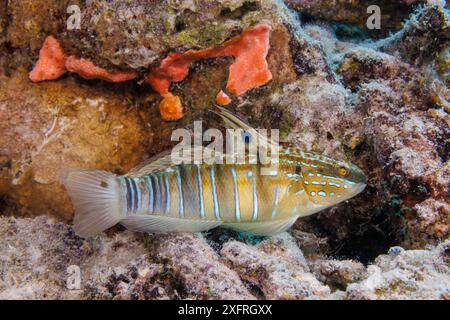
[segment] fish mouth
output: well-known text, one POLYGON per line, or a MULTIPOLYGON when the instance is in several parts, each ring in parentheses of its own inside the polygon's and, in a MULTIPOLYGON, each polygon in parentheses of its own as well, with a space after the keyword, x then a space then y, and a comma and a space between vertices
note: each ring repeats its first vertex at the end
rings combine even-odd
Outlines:
POLYGON ((359 194, 366 188, 367 184, 367 183, 362 182, 360 183, 356 183, 353 187, 350 193, 346 196, 346 200, 347 200, 354 197, 359 194))
POLYGON ((360 182, 361 183, 356 183, 348 192, 348 193, 341 197, 337 199, 337 201, 332 205, 335 205, 344 201, 346 201, 352 198, 353 198, 359 194, 364 190, 367 185, 366 183, 360 182))

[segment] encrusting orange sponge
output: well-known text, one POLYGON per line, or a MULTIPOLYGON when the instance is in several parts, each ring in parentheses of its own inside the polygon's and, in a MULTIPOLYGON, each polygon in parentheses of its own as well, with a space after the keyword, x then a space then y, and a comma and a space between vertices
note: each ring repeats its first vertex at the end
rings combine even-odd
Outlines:
POLYGON ((116 83, 125 82, 134 79, 138 76, 138 72, 134 71, 118 72, 112 73, 102 68, 97 66, 92 62, 86 59, 82 58, 78 58, 74 56, 68 56, 66 63, 66 67, 69 72, 76 73, 86 79, 101 79, 109 82, 116 83))
POLYGON ((176 121, 184 117, 183 108, 181 103, 181 99, 177 96, 170 93, 167 93, 164 97, 159 106, 160 112, 161 115, 163 120, 168 121, 176 121))
POLYGON ((97 66, 91 61, 73 56, 67 56, 64 52, 58 39, 53 36, 48 36, 44 42, 43 46, 40 51, 39 58, 35 66, 29 75, 31 81, 38 82, 49 80, 55 80, 59 78, 68 71, 79 74, 82 77, 86 79, 102 79, 106 81, 115 83, 128 81, 137 77, 138 73, 135 71, 128 71, 112 73, 104 69, 97 66))
POLYGON ((216 103, 221 106, 225 106, 230 104, 232 101, 230 97, 222 90, 217 94, 216 99, 216 103))
POLYGON ((40 51, 38 60, 33 70, 29 74, 30 81, 37 82, 49 80, 55 80, 59 78, 64 75, 67 71, 65 65, 67 57, 64 52, 58 40, 53 36, 48 36, 45 40, 43 46, 40 51))
POLYGON ((227 86, 227 90, 231 93, 239 96, 253 88, 261 86, 269 82, 272 78, 266 59, 270 45, 269 40, 271 28, 269 24, 260 24, 256 26, 248 29, 239 36, 234 37, 220 46, 197 51, 190 50, 182 54, 176 53, 169 54, 162 62, 160 66, 154 69, 147 75, 147 79, 153 88, 163 96, 169 92, 169 87, 172 82, 179 82, 185 79, 189 72, 189 67, 192 62, 200 59, 216 57, 232 56, 236 59, 230 67, 230 72, 227 86))

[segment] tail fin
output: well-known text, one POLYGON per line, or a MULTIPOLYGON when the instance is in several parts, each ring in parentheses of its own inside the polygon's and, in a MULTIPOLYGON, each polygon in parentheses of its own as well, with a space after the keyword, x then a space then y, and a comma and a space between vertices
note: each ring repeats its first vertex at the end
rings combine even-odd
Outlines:
POLYGON ((74 227, 76 233, 83 238, 94 236, 111 227, 120 222, 124 215, 124 211, 121 203, 120 188, 115 175, 107 172, 98 170, 76 169, 64 169, 61 173, 61 180, 68 192, 71 198, 75 208, 74 227))

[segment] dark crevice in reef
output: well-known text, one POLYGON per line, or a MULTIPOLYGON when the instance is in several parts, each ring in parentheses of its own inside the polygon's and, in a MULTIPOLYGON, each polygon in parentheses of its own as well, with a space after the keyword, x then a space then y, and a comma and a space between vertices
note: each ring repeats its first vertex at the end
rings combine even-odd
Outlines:
POLYGON ((373 262, 376 257, 387 252, 389 248, 400 244, 401 236, 404 231, 404 221, 402 217, 402 213, 403 209, 398 198, 394 198, 391 203, 375 209, 369 214, 363 217, 359 217, 352 212, 352 207, 347 207, 344 212, 336 212, 333 214, 344 214, 354 221, 347 225, 347 236, 340 238, 339 231, 343 231, 328 225, 324 225, 321 219, 314 216, 305 219, 304 223, 313 225, 315 234, 328 240, 329 249, 327 253, 330 256, 340 260, 349 259, 359 261, 365 264, 373 262))
POLYGON ((229 229, 221 228, 219 227, 203 233, 203 234, 207 240, 208 244, 219 254, 222 249, 222 245, 231 240, 234 240, 246 243, 251 245, 255 245, 269 238, 268 237, 262 236, 253 235, 248 233, 234 231, 229 229))
POLYGON ((402 208, 388 205, 386 207, 377 209, 370 215, 370 218, 364 219, 352 226, 349 237, 345 239, 341 244, 339 241, 331 241, 331 247, 336 250, 335 256, 356 260, 366 264, 371 262, 378 256, 387 252, 389 248, 400 244, 399 234, 401 234, 401 221, 403 221, 400 215, 402 208))
POLYGON ((226 8, 221 11, 220 13, 220 17, 227 19, 240 19, 248 13, 260 10, 261 8, 260 4, 258 2, 254 2, 248 1, 250 2, 245 2, 238 8, 232 11, 230 8, 226 8))

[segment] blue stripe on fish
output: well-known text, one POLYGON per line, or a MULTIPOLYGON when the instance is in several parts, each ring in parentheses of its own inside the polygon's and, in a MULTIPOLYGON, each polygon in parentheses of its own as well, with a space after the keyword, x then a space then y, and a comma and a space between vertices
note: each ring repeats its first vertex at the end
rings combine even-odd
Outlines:
POLYGON ((197 179, 199 195, 200 207, 200 215, 203 220, 205 218, 205 216, 204 197, 202 181, 201 170, 200 165, 196 165, 197 171, 197 179))
POLYGON ((155 205, 154 212, 160 213, 161 209, 161 195, 160 180, 158 176, 154 176, 155 182, 154 187, 155 185, 155 205))
POLYGON ((235 166, 233 165, 231 169, 231 174, 232 172, 234 190, 235 198, 235 216, 237 221, 240 222, 241 220, 241 215, 240 211, 238 187, 237 180, 237 175, 235 166))
POLYGON ((164 213, 165 211, 165 204, 167 195, 166 194, 166 189, 164 183, 164 179, 163 175, 159 174, 158 176, 160 195, 159 199, 160 197, 159 208, 160 206, 159 212, 164 213))
POLYGON ((281 189, 278 185, 275 189, 274 208, 273 206, 272 214, 272 218, 275 218, 277 214, 277 207, 279 203, 279 198, 281 189))
POLYGON ((133 179, 134 184, 136 189, 137 197, 136 208, 136 212, 140 210, 141 209, 142 199, 141 189, 139 183, 139 179, 133 179))
POLYGON ((215 166, 213 165, 211 165, 210 175, 211 177, 212 191, 213 195, 214 209, 215 215, 217 220, 220 220, 220 213, 218 201, 217 190, 215 174, 215 166))
POLYGON ((176 170, 177 176, 177 185, 179 196, 179 214, 181 218, 184 218, 184 202, 183 195, 182 184, 181 175, 179 170, 180 169, 176 170))
POLYGON ((164 177, 164 181, 166 194, 166 198, 165 213, 169 213, 170 209, 171 200, 170 187, 170 181, 167 174, 165 174, 164 177))
POLYGON ((256 176, 252 174, 253 180, 253 214, 252 219, 253 221, 257 220, 258 216, 258 200, 257 185, 256 176))

